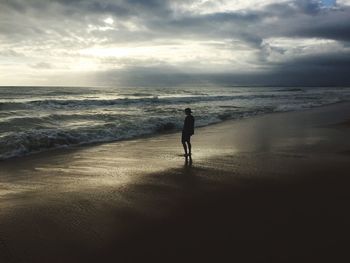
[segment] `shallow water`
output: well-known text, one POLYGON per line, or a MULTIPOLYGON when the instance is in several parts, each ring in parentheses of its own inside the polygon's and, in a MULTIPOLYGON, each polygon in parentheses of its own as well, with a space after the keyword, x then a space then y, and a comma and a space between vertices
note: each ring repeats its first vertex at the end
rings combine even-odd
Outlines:
POLYGON ((187 107, 192 107, 196 120, 196 126, 203 126, 229 119, 241 118, 274 112, 292 111, 321 106, 350 100, 350 88, 332 87, 313 88, 297 87, 177 87, 159 88, 67 87, 0 87, 0 159, 4 159, 49 149, 74 145, 127 139, 147 134, 158 133, 163 131, 181 129, 184 116, 183 109, 187 107))

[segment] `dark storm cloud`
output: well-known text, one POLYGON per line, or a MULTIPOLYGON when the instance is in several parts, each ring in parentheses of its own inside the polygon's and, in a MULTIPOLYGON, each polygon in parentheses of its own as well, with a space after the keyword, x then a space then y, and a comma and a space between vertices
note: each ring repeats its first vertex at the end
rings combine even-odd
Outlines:
POLYGON ((135 68, 126 70, 105 72, 102 76, 105 84, 109 84, 113 81, 124 86, 164 86, 187 85, 207 85, 218 84, 228 86, 247 85, 298 86, 350 86, 350 77, 349 73, 350 57, 350 53, 345 54, 329 54, 322 56, 312 56, 291 61, 287 63, 279 65, 271 71, 267 72, 233 73, 229 72, 215 73, 186 73, 175 68, 154 67, 140 68, 135 68), (151 83, 149 79, 153 80, 151 83))
MULTIPOLYGON (((90 22, 97 24, 102 22, 97 20, 96 16, 100 14, 110 14, 122 19, 130 19, 135 18, 139 19, 141 24, 151 31, 146 33, 152 38, 176 34, 186 36, 214 38, 221 38, 225 37, 238 38, 250 42, 260 43, 263 38, 277 36, 324 37, 334 39, 348 39, 350 26, 348 21, 350 11, 347 7, 337 10, 325 10, 321 8, 319 1, 301 0, 293 1, 294 5, 280 4, 271 4, 260 10, 247 10, 232 12, 225 12, 210 14, 195 14, 187 13, 175 15, 170 3, 176 3, 176 0, 128 0, 104 1, 84 0, 26 1, 14 0, 0 3, 0 5, 6 6, 9 12, 13 11, 27 13, 32 10, 28 15, 39 15, 36 19, 32 17, 22 17, 23 21, 37 21, 38 24, 12 23, 17 26, 14 30, 10 25, 13 20, 1 25, 0 32, 8 34, 19 32, 30 35, 43 34, 42 26, 51 26, 61 34, 67 34, 66 26, 59 30, 59 25, 39 24, 45 21, 61 23, 63 17, 72 23, 70 30, 74 30, 74 25, 79 26, 90 22), (272 17, 277 18, 274 23, 264 21, 272 17), (68 11, 72 16, 64 16, 68 11), (53 7, 53 3, 58 4, 53 7)), ((104 32, 114 40, 113 33, 117 36, 119 32, 104 32)), ((95 34, 104 34, 99 31, 95 34)))
MULTIPOLYGON (((340 52, 331 52, 329 53, 302 57, 282 64, 277 65, 274 71, 269 74, 274 78, 270 82, 275 82, 275 84, 285 84, 287 83, 291 85, 334 85, 339 86, 346 85, 350 85, 350 75, 348 75, 350 63, 350 52, 338 53, 340 52)), ((265 82, 269 83, 266 79, 265 82)))
MULTIPOLYGON (((307 74, 314 78, 319 78, 322 76, 317 76, 318 73, 322 72, 322 75, 326 74, 333 77, 335 82, 340 80, 333 74, 342 73, 340 74, 347 73, 349 68, 350 62, 350 52, 344 53, 329 53, 320 55, 314 55, 303 57, 278 65, 278 71, 281 72, 299 73, 302 72, 307 74), (313 75, 314 72, 316 75, 313 75)), ((347 75, 345 79, 350 79, 347 75)))
POLYGON ((166 11, 169 11, 169 1, 155 0, 80 0, 53 0, 49 1, 43 0, 30 0, 28 1, 14 0, 12 1, 5 1, 4 4, 16 11, 23 13, 31 9, 40 10, 49 10, 53 6, 61 6, 64 14, 80 14, 84 15, 105 14, 112 14, 118 16, 123 16, 137 15, 151 13, 156 13, 160 15, 166 11))
POLYGON ((300 37, 308 37, 332 39, 336 40, 349 41, 350 37, 350 25, 349 21, 350 15, 350 7, 345 7, 329 9, 318 7, 308 8, 297 6, 297 8, 287 7, 284 5, 276 5, 270 6, 270 10, 266 15, 266 17, 277 15, 279 18, 277 22, 269 25, 258 25, 259 29, 266 28, 262 36, 277 36, 300 37), (275 12, 271 12, 272 9, 275 12))
POLYGON ((304 13, 311 14, 316 14, 320 12, 321 8, 320 1, 306 0, 299 0, 295 2, 298 9, 303 11, 304 13))
POLYGON ((144 24, 149 30, 148 36, 153 39, 162 38, 171 39, 175 36, 185 39, 208 40, 220 40, 224 38, 229 38, 241 40, 250 45, 260 45, 262 38, 256 34, 254 34, 254 28, 252 32, 247 32, 245 28, 250 27, 258 23, 262 18, 259 14, 253 13, 244 13, 242 12, 232 13, 224 12, 226 13, 221 13, 198 15, 199 14, 191 15, 186 15, 178 17, 169 17, 165 20, 159 18, 159 16, 150 19, 144 22, 144 24))
MULTIPOLYGON (((316 37, 330 39, 345 41, 350 41, 350 25, 349 20, 350 16, 344 17, 339 17, 336 19, 320 21, 316 25, 312 26, 307 26, 303 28, 298 29, 291 33, 291 35, 303 37, 316 37)), ((350 13, 350 9, 346 12, 350 13)), ((338 14, 341 15, 343 14, 338 14)))
MULTIPOLYGON (((38 53, 45 52, 50 56, 57 53, 78 54, 77 50, 88 48, 95 45, 132 44, 141 46, 145 44, 151 45, 156 41, 167 43, 189 40, 198 41, 225 41, 225 49, 238 53, 237 46, 229 43, 243 43, 246 48, 257 54, 255 63, 257 67, 266 68, 264 72, 254 73, 250 71, 245 74, 222 69, 223 73, 197 72, 184 74, 166 62, 154 57, 155 64, 160 66, 152 67, 152 62, 148 60, 146 65, 135 66, 138 62, 137 58, 125 59, 122 63, 126 67, 122 70, 109 70, 100 74, 99 80, 112 82, 116 79, 125 84, 130 83, 134 84, 152 82, 174 84, 181 80, 189 83, 202 81, 206 82, 247 84, 292 83, 304 81, 312 83, 332 83, 337 84, 350 83, 346 69, 350 67, 349 55, 350 29, 350 7, 338 5, 326 8, 319 0, 269 1, 270 5, 255 9, 254 2, 249 9, 228 10, 212 12, 203 12, 186 9, 190 1, 178 0, 79 0, 0 0, 0 41, 7 45, 0 52, 0 56, 13 57, 20 55, 28 56, 28 49, 38 53), (333 40, 343 47, 335 51, 333 46, 323 48, 321 52, 299 56, 290 55, 288 47, 274 46, 267 41, 274 38, 309 39, 311 38, 333 40), (108 16, 112 17, 117 27, 110 29, 102 29, 107 26, 104 20, 108 16), (286 58, 280 61, 271 60, 273 53, 286 58), (127 22, 137 27, 136 31, 129 28, 127 22), (185 6, 182 10, 176 6, 185 6), (87 26, 93 25, 92 29, 87 26)), ((50 65, 40 61, 28 64, 37 69, 50 65)), ((300 52, 305 48, 300 46, 300 52)), ((51 62, 50 67, 55 68, 51 62)))

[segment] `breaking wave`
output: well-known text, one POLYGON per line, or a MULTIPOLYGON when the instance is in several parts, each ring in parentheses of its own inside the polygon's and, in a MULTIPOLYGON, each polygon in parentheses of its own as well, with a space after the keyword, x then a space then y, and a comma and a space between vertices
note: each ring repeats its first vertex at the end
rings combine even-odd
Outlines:
POLYGON ((231 119, 235 119, 275 112, 292 111, 310 108, 350 100, 350 89, 343 88, 333 89, 282 88, 278 89, 270 88, 234 88, 180 89, 166 90, 153 89, 134 90, 127 92, 120 90, 91 90, 87 88, 79 90, 61 90, 61 88, 18 88, 18 89, 0 88, 0 160, 25 155, 50 149, 101 142, 106 142, 133 138, 145 135, 180 130, 183 122, 183 109, 189 106, 193 109, 196 120, 196 126, 203 126, 231 119))

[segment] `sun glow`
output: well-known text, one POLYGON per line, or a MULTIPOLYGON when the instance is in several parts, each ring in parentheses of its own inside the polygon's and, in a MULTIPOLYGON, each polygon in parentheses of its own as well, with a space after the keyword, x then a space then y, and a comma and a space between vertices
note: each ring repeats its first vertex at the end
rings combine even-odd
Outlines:
POLYGON ((94 60, 90 59, 83 59, 79 60, 71 66, 71 69, 75 71, 94 71, 98 69, 99 69, 99 67, 97 63, 94 60))
POLYGON ((119 46, 103 47, 97 46, 81 50, 79 53, 83 56, 98 59, 120 59, 134 61, 138 60, 161 61, 173 64, 177 64, 190 63, 195 61, 197 65, 202 65, 204 62, 208 67, 208 62, 211 62, 209 64, 217 65, 230 64, 232 60, 236 61, 235 64, 240 61, 246 61, 252 59, 255 53, 248 50, 240 43, 234 44, 223 41, 184 41, 180 43, 171 43, 167 44, 163 43, 158 43, 151 46, 119 46))
POLYGON ((106 24, 112 25, 114 22, 114 21, 111 17, 109 17, 103 20, 106 24))

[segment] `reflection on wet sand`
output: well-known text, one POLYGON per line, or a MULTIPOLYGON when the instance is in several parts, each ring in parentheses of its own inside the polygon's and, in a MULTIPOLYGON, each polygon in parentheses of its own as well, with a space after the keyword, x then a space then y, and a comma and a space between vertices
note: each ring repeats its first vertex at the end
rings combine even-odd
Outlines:
POLYGON ((77 148, 72 150, 62 150, 1 162, 0 181, 0 262, 105 262, 109 261, 132 262, 148 261, 157 262, 299 262, 305 259, 312 262, 324 260, 339 261, 347 252, 345 240, 350 236, 348 202, 350 198, 348 189, 350 164, 347 155, 341 152, 349 152, 348 128, 323 128, 322 124, 339 123, 348 119, 349 103, 298 113, 274 114, 262 117, 225 123, 200 129, 193 141, 195 146, 192 159, 178 156, 182 151, 178 134, 169 134, 156 137, 77 148), (309 140, 313 136, 318 140, 309 140))

